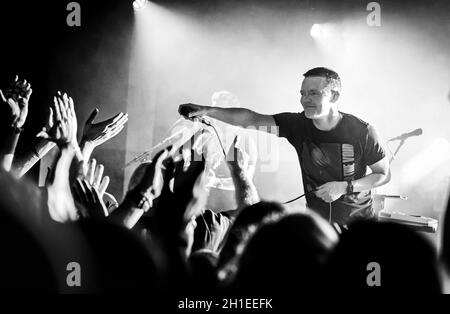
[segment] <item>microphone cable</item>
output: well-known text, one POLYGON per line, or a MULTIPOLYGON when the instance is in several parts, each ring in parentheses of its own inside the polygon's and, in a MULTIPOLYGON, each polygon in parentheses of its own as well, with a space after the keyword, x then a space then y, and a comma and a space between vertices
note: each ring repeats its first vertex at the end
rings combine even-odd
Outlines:
POLYGON ((315 191, 314 189, 313 191, 307 192, 295 198, 285 202, 281 203, 281 204, 285 205, 283 204, 288 204, 293 202, 303 197, 304 197, 308 194, 314 193, 315 191))
MULTIPOLYGON (((306 196, 306 194, 312 193, 315 191, 312 191, 305 193, 295 198, 285 202, 281 203, 283 205, 291 203, 301 198, 306 196)), ((328 220, 331 225, 331 217, 332 207, 331 202, 327 204, 329 204, 329 218, 328 220)))
POLYGON ((281 204, 285 205, 283 204, 288 204, 293 202, 301 198, 306 196, 306 193, 303 194, 295 198, 285 202, 281 203, 281 204))
MULTIPOLYGON (((200 122, 201 122, 208 126, 212 127, 216 135, 220 145, 225 158, 226 158, 226 155, 223 144, 217 130, 216 129, 214 125, 207 121, 202 118, 198 118, 200 122)), ((308 194, 313 192, 315 191, 311 191, 306 193, 305 193, 288 201, 282 202, 283 205, 291 203, 306 196, 306 194, 308 194)), ((331 203, 330 205, 330 212, 331 210, 331 203)))
MULTIPOLYGON (((200 122, 208 126, 212 127, 212 128, 214 131, 218 140, 223 154, 226 159, 226 153, 221 139, 215 126, 206 120, 202 118, 196 117, 200 122)), ((315 191, 312 191, 305 193, 292 199, 281 203, 283 205, 291 203, 306 196, 306 194, 312 193, 315 191)), ((331 202, 330 204, 330 219, 331 217, 331 202)))
POLYGON ((227 155, 224 148, 222 141, 216 128, 214 125, 202 118, 199 118, 197 117, 199 121, 208 126, 212 127, 212 128, 214 131, 218 140, 223 154, 226 159, 226 157, 227 155))

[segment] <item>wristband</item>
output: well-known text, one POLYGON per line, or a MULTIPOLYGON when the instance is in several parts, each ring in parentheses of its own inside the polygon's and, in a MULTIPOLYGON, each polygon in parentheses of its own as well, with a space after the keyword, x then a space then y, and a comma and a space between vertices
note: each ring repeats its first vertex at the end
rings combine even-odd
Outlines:
POLYGON ((346 194, 350 194, 354 193, 353 188, 354 188, 352 182, 352 180, 347 180, 347 185, 346 194))
POLYGON ((146 212, 150 209, 151 205, 151 201, 149 199, 144 193, 137 190, 133 190, 128 193, 128 197, 130 198, 130 201, 137 205, 136 206, 136 207, 143 210, 146 212))
POLYGON ((18 134, 24 131, 24 128, 13 126, 12 125, 13 132, 16 134, 18 134))

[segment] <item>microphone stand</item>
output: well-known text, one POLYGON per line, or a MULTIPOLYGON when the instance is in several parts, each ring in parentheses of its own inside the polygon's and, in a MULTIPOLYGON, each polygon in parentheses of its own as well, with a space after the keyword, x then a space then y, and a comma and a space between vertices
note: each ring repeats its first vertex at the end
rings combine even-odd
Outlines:
MULTIPOLYGON (((204 129, 201 124, 196 125, 192 126, 188 131, 186 128, 182 128, 182 129, 169 136, 148 150, 136 156, 124 165, 124 169, 136 163, 141 163, 150 161, 157 152, 171 145, 175 145, 178 149, 190 140, 192 136, 194 136, 204 129), (182 143, 181 140, 186 137, 187 139, 182 143), (187 136, 185 136, 189 133, 193 133, 187 136)), ((205 123, 207 125, 211 125, 206 123, 205 123)))
MULTIPOLYGON (((384 210, 385 200, 388 198, 395 198, 403 200, 406 200, 407 198, 406 196, 394 195, 390 195, 374 194, 374 200, 378 199, 380 204, 380 208, 378 210, 376 209, 378 211, 377 215, 378 217, 379 212, 384 210)), ((407 138, 402 138, 393 155, 388 143, 394 140, 390 138, 387 142, 387 147, 391 153, 392 155, 389 161, 390 165, 395 158, 395 157, 398 153, 400 149, 404 144, 407 138)))
POLYGON ((392 155, 390 161, 389 159, 389 163, 393 163, 392 162, 395 158, 395 157, 399 151, 400 149, 404 144, 406 140, 404 139, 402 139, 397 147, 395 151, 392 155))
POLYGON ((183 134, 185 131, 185 129, 183 129, 166 138, 148 150, 136 156, 131 160, 125 164, 124 168, 125 168, 135 163, 141 163, 146 162, 151 160, 155 152, 157 152, 166 147, 176 142, 181 138, 182 138, 183 134))
POLYGON ((420 127, 419 129, 417 129, 408 133, 405 133, 399 136, 392 138, 387 141, 387 146, 392 155, 389 162, 390 163, 394 160, 396 155, 404 144, 406 140, 407 139, 412 136, 416 136, 421 135, 423 131, 422 130, 420 127), (393 155, 388 143, 395 140, 400 140, 400 142, 394 154, 393 155))

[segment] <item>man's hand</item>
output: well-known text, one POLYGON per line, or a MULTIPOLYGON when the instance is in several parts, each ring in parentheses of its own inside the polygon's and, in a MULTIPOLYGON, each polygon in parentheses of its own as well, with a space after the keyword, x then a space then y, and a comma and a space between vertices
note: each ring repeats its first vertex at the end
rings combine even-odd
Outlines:
POLYGON ((70 145, 74 147, 78 147, 76 136, 77 134, 77 121, 75 113, 73 100, 65 93, 62 95, 59 91, 58 95, 54 97, 53 105, 50 109, 48 128, 44 127, 42 131, 37 134, 38 137, 54 142, 60 147, 66 145, 70 145))
POLYGON ((83 129, 83 133, 82 142, 91 142, 94 146, 98 146, 102 144, 117 135, 121 131, 128 120, 128 115, 121 112, 117 114, 111 118, 97 123, 93 123, 99 111, 96 107, 92 112, 87 120, 83 129))
POLYGON ((6 89, 4 93, 0 89, 0 95, 1 101, 9 106, 11 111, 12 121, 11 126, 15 128, 22 128, 25 122, 28 112, 28 105, 30 97, 32 93, 31 85, 25 80, 19 79, 17 75, 16 75, 15 79, 11 82, 10 86, 6 89))
POLYGON ((315 195, 319 198, 328 203, 334 202, 336 200, 346 193, 347 186, 347 182, 343 181, 332 181, 334 182, 329 182, 319 186, 315 192, 315 195))
POLYGON ((198 104, 186 103, 188 104, 183 104, 179 105, 178 112, 179 114, 188 119, 192 119, 196 117, 201 117, 206 115, 210 109, 211 107, 207 106, 197 105, 198 104))

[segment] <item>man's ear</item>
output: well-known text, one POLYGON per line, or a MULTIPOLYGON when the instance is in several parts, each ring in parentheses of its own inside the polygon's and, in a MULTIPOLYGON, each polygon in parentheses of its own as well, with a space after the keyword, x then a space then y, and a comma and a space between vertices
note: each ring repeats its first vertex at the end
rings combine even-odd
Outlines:
POLYGON ((331 91, 332 95, 330 101, 330 102, 334 103, 337 102, 338 98, 339 100, 340 93, 337 91, 331 91))

